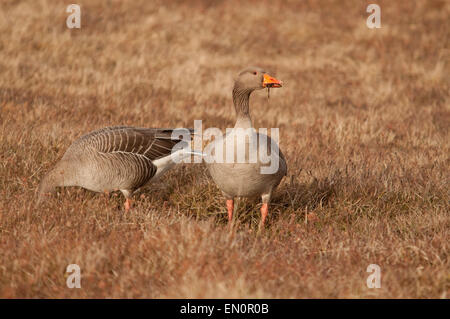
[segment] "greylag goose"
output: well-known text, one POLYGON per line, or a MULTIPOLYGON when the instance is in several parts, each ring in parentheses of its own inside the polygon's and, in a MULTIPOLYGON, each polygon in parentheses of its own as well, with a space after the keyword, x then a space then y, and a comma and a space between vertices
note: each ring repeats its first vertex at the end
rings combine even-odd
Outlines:
POLYGON ((216 139, 206 146, 205 150, 209 148, 210 152, 205 160, 210 174, 212 178, 225 197, 229 222, 233 221, 234 197, 246 197, 261 196, 262 200, 260 227, 264 225, 268 213, 271 196, 273 191, 278 185, 287 172, 287 166, 286 161, 276 142, 266 135, 256 132, 253 127, 249 111, 249 99, 252 91, 267 88, 277 88, 282 86, 282 82, 270 76, 261 68, 252 67, 244 70, 238 74, 232 93, 237 118, 234 128, 220 138, 216 139), (267 163, 275 164, 274 169, 264 171, 264 167, 268 168, 267 163), (226 158, 228 151, 234 154, 226 158), (268 156, 263 162, 264 156, 268 156), (234 156, 230 162, 230 157, 234 156))
POLYGON ((193 153, 184 148, 189 145, 191 129, 167 129, 139 128, 123 126, 103 128, 89 133, 81 137, 71 144, 61 159, 40 183, 38 191, 38 203, 42 202, 45 194, 54 193, 57 186, 79 186, 97 192, 106 192, 120 190, 125 197, 125 210, 128 211, 131 207, 131 196, 138 189, 159 177, 176 163, 193 153), (175 145, 181 148, 178 150, 174 149, 175 145), (183 135, 183 140, 179 137, 183 135))

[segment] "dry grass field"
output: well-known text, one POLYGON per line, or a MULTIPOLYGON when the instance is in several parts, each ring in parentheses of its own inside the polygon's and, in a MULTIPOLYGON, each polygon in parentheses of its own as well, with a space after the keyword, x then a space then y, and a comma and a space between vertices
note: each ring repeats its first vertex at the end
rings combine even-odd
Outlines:
POLYGON ((119 1, 81 0, 81 29, 67 29, 65 7, 72 2, 0 0, 0 298, 185 298, 450 298, 450 234, 449 201, 450 133, 450 3, 446 1, 372 1, 380 4, 382 29, 368 29, 365 1, 119 1), (231 95, 235 73, 250 65, 259 65, 284 82, 284 88, 272 90, 269 101, 265 91, 254 92, 250 101, 254 127, 280 128, 280 146, 288 161, 289 171, 276 191, 265 229, 258 234, 260 200, 246 199, 239 204, 236 228, 228 229, 225 202, 203 164, 181 164, 159 181, 134 196, 135 208, 125 215, 122 195, 94 193, 80 188, 65 188, 39 208, 34 208, 35 192, 40 180, 76 138, 99 127, 121 124, 144 127, 193 127, 195 120, 203 120, 203 127, 233 128, 235 118, 231 95), (68 289, 66 268, 70 263, 81 266, 81 289, 68 289), (368 264, 381 266, 381 289, 369 289, 366 285, 368 264))

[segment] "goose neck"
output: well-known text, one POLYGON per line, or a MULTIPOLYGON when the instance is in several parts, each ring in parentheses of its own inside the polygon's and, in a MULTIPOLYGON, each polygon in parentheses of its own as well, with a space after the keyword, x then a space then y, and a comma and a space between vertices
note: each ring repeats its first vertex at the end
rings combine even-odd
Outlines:
POLYGON ((251 120, 249 110, 249 101, 250 95, 253 90, 240 87, 240 86, 235 84, 233 91, 233 101, 235 108, 237 119, 235 127, 252 127, 251 120))

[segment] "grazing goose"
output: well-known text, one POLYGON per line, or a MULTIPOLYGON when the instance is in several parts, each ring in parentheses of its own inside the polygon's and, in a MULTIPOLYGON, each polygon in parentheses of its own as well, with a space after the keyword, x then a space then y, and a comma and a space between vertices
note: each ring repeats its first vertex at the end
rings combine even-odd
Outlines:
POLYGON ((234 197, 246 197, 261 196, 262 201, 260 226, 263 226, 268 213, 269 204, 272 192, 278 185, 287 172, 287 165, 284 157, 275 141, 266 135, 256 132, 253 127, 249 112, 249 97, 253 91, 265 88, 282 87, 282 82, 268 75, 263 69, 252 67, 241 71, 235 81, 233 92, 233 100, 237 118, 234 128, 222 137, 215 140, 205 147, 211 151, 206 159, 208 169, 214 181, 225 196, 229 222, 233 221, 234 197), (226 152, 234 150, 234 159, 227 160, 226 152), (263 170, 268 167, 267 163, 275 164, 275 170, 263 170), (267 154, 266 160, 262 160, 264 153, 267 154))
POLYGON ((103 128, 84 135, 75 141, 67 150, 62 158, 44 178, 40 184, 38 192, 39 196, 38 203, 42 201, 45 194, 54 193, 57 186, 79 186, 97 192, 106 192, 120 190, 126 198, 124 210, 128 211, 131 207, 131 196, 138 189, 159 177, 177 162, 193 153, 183 148, 189 145, 191 131, 186 129, 166 129, 140 128, 121 126, 103 128), (176 144, 180 149, 172 154, 172 150, 176 144), (179 139, 182 134, 185 139, 179 139))

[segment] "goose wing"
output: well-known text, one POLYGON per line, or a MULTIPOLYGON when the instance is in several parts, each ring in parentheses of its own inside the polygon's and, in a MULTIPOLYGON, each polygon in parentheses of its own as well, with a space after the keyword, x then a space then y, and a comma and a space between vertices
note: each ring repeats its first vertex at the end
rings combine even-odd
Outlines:
POLYGON ((106 169, 115 171, 116 179, 122 188, 137 189, 147 183, 155 174, 157 169, 153 161, 170 155, 174 146, 180 143, 184 146, 187 146, 189 141, 183 140, 181 135, 190 139, 190 134, 193 130, 181 129, 170 129, 140 128, 124 126, 102 128, 85 135, 72 144, 64 156, 69 158, 72 154, 93 153, 102 162, 106 169))
POLYGON ((88 146, 94 148, 96 151, 107 154, 119 153, 139 155, 146 157, 151 161, 170 155, 174 146, 180 142, 184 146, 188 146, 188 141, 182 139, 180 135, 188 136, 190 140, 191 129, 170 129, 148 128, 142 128, 122 126, 117 126, 113 127, 107 127, 94 131, 83 136, 73 144, 74 147, 78 146, 88 146))

